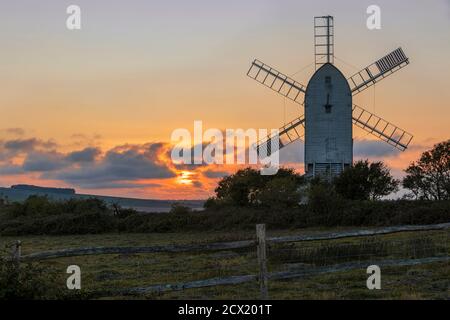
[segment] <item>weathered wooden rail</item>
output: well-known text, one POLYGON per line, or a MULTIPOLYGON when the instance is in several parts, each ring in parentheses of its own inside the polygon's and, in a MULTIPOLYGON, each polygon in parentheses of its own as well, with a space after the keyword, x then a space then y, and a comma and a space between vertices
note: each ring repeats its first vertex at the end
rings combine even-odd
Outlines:
MULTIPOLYGON (((257 244, 257 240, 243 240, 245 241, 222 242, 203 244, 170 245, 160 246, 132 247, 91 247, 53 250, 23 255, 19 255, 19 259, 23 261, 30 260, 41 260, 76 256, 106 254, 128 254, 151 253, 171 253, 192 252, 215 251, 238 249, 253 247, 257 244)), ((450 229, 450 223, 441 223, 443 224, 423 225, 411 225, 391 227, 376 229, 355 230, 332 233, 326 233, 311 235, 300 235, 277 237, 270 237, 266 238, 266 243, 282 243, 308 241, 329 240, 358 237, 363 237, 381 235, 403 232, 428 231, 450 229)))
MULTIPOLYGON (((159 293, 189 289, 215 286, 220 285, 235 285, 258 280, 258 275, 240 275, 226 277, 216 278, 180 283, 146 286, 148 287, 137 287, 123 290, 119 290, 118 294, 133 295, 153 293, 159 293)), ((344 263, 310 269, 294 270, 275 272, 267 274, 268 280, 280 280, 298 278, 328 273, 342 272, 365 268, 370 264, 367 262, 358 262, 354 263, 344 263)), ((370 265, 374 264, 383 267, 408 266, 440 262, 450 262, 450 257, 428 257, 430 258, 391 260, 371 261, 370 265)))
MULTIPOLYGON (((410 225, 389 227, 374 229, 354 230, 330 233, 322 233, 311 235, 298 235, 278 237, 266 237, 265 230, 265 225, 256 225, 256 240, 249 240, 200 244, 175 245, 132 247, 92 247, 55 250, 21 255, 21 242, 17 241, 13 247, 11 258, 18 267, 22 261, 31 261, 88 255, 111 254, 165 253, 197 252, 228 250, 257 247, 259 274, 230 276, 221 278, 216 278, 180 283, 155 285, 117 290, 113 293, 130 295, 172 291, 221 285, 234 285, 258 280, 260 287, 261 299, 268 299, 268 280, 275 280, 305 277, 320 274, 347 271, 367 267, 369 262, 352 262, 320 267, 315 267, 311 269, 300 269, 267 273, 266 243, 283 243, 309 241, 319 241, 382 235, 405 232, 429 231, 450 229, 450 223, 429 225, 410 225)), ((437 262, 450 262, 450 256, 443 257, 431 257, 418 259, 400 260, 383 260, 376 262, 371 261, 370 264, 376 264, 380 266, 406 266, 437 262)))
POLYGON ((246 241, 226 242, 219 243, 201 244, 175 245, 156 246, 140 247, 92 247, 54 250, 30 254, 21 256, 21 260, 40 260, 87 255, 112 254, 128 254, 151 253, 171 253, 192 252, 213 251, 217 251, 253 247, 257 243, 253 240, 246 241))
POLYGON ((372 229, 349 231, 340 232, 334 233, 330 233, 318 234, 309 236, 305 235, 292 236, 276 237, 268 238, 267 240, 268 242, 279 243, 307 241, 330 240, 342 239, 343 238, 363 237, 390 234, 402 232, 430 231, 437 230, 441 230, 450 229, 450 223, 441 223, 443 224, 423 225, 412 225, 396 226, 388 227, 377 229, 372 229))

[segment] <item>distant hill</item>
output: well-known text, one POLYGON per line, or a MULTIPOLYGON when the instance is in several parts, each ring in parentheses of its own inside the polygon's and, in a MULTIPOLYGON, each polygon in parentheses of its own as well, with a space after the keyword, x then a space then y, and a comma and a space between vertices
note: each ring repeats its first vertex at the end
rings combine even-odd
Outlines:
POLYGON ((43 187, 31 185, 19 184, 20 185, 15 185, 11 186, 11 189, 17 190, 21 190, 33 192, 56 193, 59 194, 68 194, 73 195, 76 193, 75 189, 69 188, 63 188, 43 187))
POLYGON ((85 199, 88 198, 95 198, 100 199, 109 204, 117 204, 124 208, 131 208, 143 212, 167 212, 170 210, 172 203, 179 203, 195 210, 202 210, 204 201, 202 200, 161 200, 130 198, 84 194, 77 194, 75 189, 65 188, 44 187, 29 185, 14 185, 9 188, 4 188, 0 187, 0 198, 6 198, 10 201, 25 201, 30 195, 46 196, 56 201, 61 201, 73 198, 85 199))

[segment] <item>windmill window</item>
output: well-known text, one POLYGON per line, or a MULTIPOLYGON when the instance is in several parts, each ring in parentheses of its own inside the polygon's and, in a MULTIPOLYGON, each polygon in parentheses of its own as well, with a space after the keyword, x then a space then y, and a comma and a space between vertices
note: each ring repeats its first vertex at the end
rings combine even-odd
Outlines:
POLYGON ((325 79, 325 83, 327 84, 331 84, 331 77, 330 76, 326 76, 325 79))
POLYGON ((327 113, 331 113, 332 105, 328 102, 330 102, 330 96, 328 93, 327 97, 327 101, 324 107, 325 107, 325 112, 327 113))

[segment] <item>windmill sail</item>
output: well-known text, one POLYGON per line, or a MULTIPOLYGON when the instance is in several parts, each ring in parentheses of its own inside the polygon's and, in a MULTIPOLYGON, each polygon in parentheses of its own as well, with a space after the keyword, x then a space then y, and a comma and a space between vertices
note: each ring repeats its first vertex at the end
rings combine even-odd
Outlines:
POLYGON ((279 150, 272 150, 272 143, 273 139, 279 139, 278 149, 280 149, 284 147, 297 140, 300 140, 304 135, 304 124, 305 120, 303 115, 298 118, 283 126, 279 130, 278 135, 270 135, 263 139, 257 144, 256 148, 258 155, 263 157, 270 156, 273 152, 279 150))
POLYGON ((305 86, 299 83, 293 79, 287 76, 265 64, 258 60, 254 60, 247 74, 251 78, 279 93, 285 97, 303 106, 303 97, 306 90, 305 86))
POLYGON ((406 56, 400 47, 392 52, 368 66, 362 70, 350 77, 348 81, 351 87, 352 93, 355 95, 373 85, 378 82, 384 78, 397 71, 409 64, 409 60, 406 56))
POLYGON ((382 140, 402 151, 406 150, 411 141, 413 137, 412 135, 392 124, 383 119, 360 107, 356 105, 353 105, 353 123, 357 126, 361 128, 382 140))

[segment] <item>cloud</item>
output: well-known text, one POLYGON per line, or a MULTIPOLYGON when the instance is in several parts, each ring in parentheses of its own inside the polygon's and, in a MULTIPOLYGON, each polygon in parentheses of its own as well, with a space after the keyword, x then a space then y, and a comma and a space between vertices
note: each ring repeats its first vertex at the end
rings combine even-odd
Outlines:
POLYGON ((91 181, 87 181, 83 183, 83 187, 85 188, 92 189, 133 189, 152 188, 156 188, 161 186, 160 184, 154 183, 146 183, 140 184, 142 183, 126 182, 107 182, 103 183, 94 181, 90 182, 91 181))
MULTIPOLYGON (((353 151, 355 159, 362 158, 374 159, 386 158, 393 159, 397 157, 402 153, 399 150, 383 141, 377 140, 365 140, 354 140, 354 146, 353 151)), ((302 165, 304 162, 304 141, 298 140, 290 144, 280 150, 280 164, 285 165, 292 166, 296 164, 302 165)), ((216 171, 220 170, 213 170, 208 169, 203 171, 203 175, 208 178, 217 178, 227 174, 223 169, 221 173, 216 171)), ((195 168, 204 167, 210 167, 204 163, 197 165, 176 165, 176 168, 182 170, 195 170, 195 168)), ((410 150, 418 148, 423 150, 423 146, 419 146, 411 145, 409 149, 410 150)), ((246 148, 246 155, 250 151, 246 148)), ((192 149, 190 151, 192 155, 192 149)))
MULTIPOLYGON (((159 192, 199 192, 199 190, 206 192, 215 186, 216 180, 233 172, 237 169, 236 165, 231 166, 209 165, 205 163, 198 165, 177 165, 172 162, 171 157, 172 146, 168 143, 157 142, 140 144, 129 144, 119 145, 103 151, 99 148, 87 143, 83 146, 65 145, 64 149, 53 140, 44 140, 36 138, 19 138, 0 141, 0 175, 13 179, 20 174, 25 181, 32 175, 32 179, 58 181, 76 188, 93 189, 128 189, 133 190, 153 188, 159 192), (188 178, 182 179, 187 170, 188 178), (72 148, 69 152, 60 151, 72 148)), ((364 140, 354 140, 354 153, 355 159, 364 158, 375 160, 385 159, 390 162, 401 161, 401 152, 382 141, 364 140)), ((280 164, 292 167, 302 166, 304 159, 304 141, 296 141, 280 151, 280 164)), ((192 153, 192 149, 186 152, 192 153)))
MULTIPOLYGON (((164 144, 158 143, 153 144, 135 145, 125 145, 116 147, 106 152, 106 154, 93 164, 83 165, 81 167, 71 168, 47 174, 46 178, 61 180, 74 185, 91 188, 96 187, 104 187, 118 182, 127 181, 134 181, 146 179, 163 179, 175 177, 176 175, 167 164, 160 161, 159 154, 164 151, 164 144)), ((81 154, 85 155, 90 153, 86 151, 77 154, 78 159, 81 154)), ((91 155, 97 152, 91 149, 91 155)))
POLYGON ((203 187, 203 183, 201 181, 195 180, 193 181, 192 182, 192 186, 196 188, 201 188, 203 187))
POLYGON ((60 153, 56 152, 40 152, 34 151, 29 153, 23 163, 22 167, 25 172, 46 172, 58 170, 63 168, 67 166, 64 155, 60 153))
MULTIPOLYGON (((383 141, 371 140, 354 140, 353 152, 355 158, 371 158, 390 157, 394 157, 400 154, 399 150, 383 141)), ((280 163, 295 163, 304 161, 304 142, 299 140, 290 144, 284 148, 280 152, 280 163)))
POLYGON ((0 175, 24 175, 30 173, 37 174, 42 179, 58 180, 77 187, 94 188, 136 188, 157 187, 157 184, 141 180, 152 179, 164 179, 176 177, 176 169, 167 156, 170 145, 163 143, 129 144, 117 146, 103 153, 100 148, 91 146, 68 152, 56 151, 58 144, 51 140, 46 141, 35 138, 13 139, 5 141, 0 141, 0 175))
POLYGON ((303 163, 304 161, 304 142, 300 140, 298 140, 288 145, 280 150, 280 164, 299 163, 303 163))
POLYGON ((25 130, 21 128, 7 128, 3 130, 8 134, 14 135, 17 136, 23 136, 25 134, 25 130))
POLYGON ((377 158, 394 157, 400 154, 399 150, 383 141, 371 140, 355 140, 354 143, 353 153, 355 158, 377 158))
POLYGON ((229 172, 223 171, 219 171, 207 170, 203 172, 203 174, 205 177, 214 179, 218 178, 222 178, 230 174, 229 172))
POLYGON ((98 134, 88 135, 87 135, 80 133, 74 133, 76 134, 72 134, 71 137, 73 139, 85 140, 89 140, 93 139, 97 140, 102 138, 102 136, 98 134))
POLYGON ((17 175, 25 173, 25 172, 22 166, 10 164, 7 164, 0 166, 0 175, 17 175))
POLYGON ((101 150, 98 148, 92 147, 88 147, 84 149, 83 150, 70 152, 66 157, 67 161, 77 163, 82 163, 91 162, 95 161, 96 157, 97 157, 101 154, 101 150))
POLYGON ((3 143, 4 150, 5 149, 11 151, 21 152, 25 152, 34 150, 38 148, 47 149, 53 149, 57 147, 57 144, 53 141, 51 140, 45 141, 38 139, 34 138, 31 138, 27 139, 19 139, 9 140, 3 143))
POLYGON ((71 136, 72 145, 75 147, 89 146, 98 145, 102 137, 102 136, 98 134, 88 135, 77 133, 71 136))

